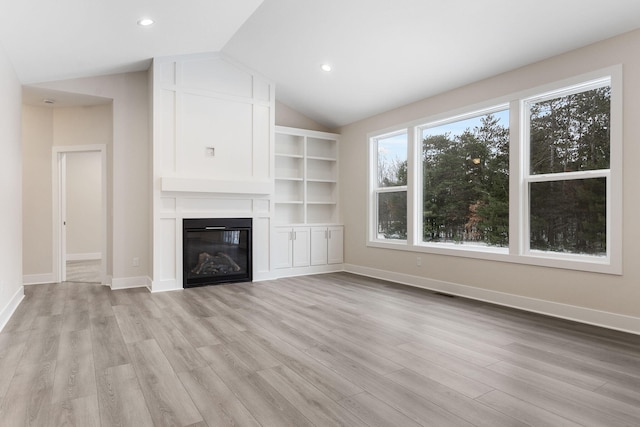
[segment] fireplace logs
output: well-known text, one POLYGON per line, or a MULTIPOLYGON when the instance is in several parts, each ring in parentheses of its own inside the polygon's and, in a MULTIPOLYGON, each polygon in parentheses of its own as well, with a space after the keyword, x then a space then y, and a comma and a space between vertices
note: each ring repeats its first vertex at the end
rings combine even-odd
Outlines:
POLYGON ((208 274, 206 275, 214 274, 236 272, 240 271, 241 267, 230 257, 224 253, 219 252, 214 255, 211 255, 205 252, 201 252, 198 257, 198 263, 191 271, 192 273, 200 275, 201 274, 208 274))

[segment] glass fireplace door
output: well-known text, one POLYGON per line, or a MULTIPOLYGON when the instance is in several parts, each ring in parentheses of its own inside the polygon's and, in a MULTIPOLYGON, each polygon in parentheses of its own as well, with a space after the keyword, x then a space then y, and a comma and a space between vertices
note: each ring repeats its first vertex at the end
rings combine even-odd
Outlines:
POLYGON ((244 282, 252 280, 252 253, 251 219, 241 218, 226 219, 216 218, 214 219, 185 219, 183 225, 183 284, 185 288, 189 287, 232 282, 244 282))

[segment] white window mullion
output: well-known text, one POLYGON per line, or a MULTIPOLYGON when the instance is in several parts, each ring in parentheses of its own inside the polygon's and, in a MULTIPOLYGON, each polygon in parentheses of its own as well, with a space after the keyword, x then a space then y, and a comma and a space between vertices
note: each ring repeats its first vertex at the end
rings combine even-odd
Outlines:
POLYGON ((527 170, 526 165, 526 146, 520 142, 528 140, 528 127, 525 122, 526 116, 522 111, 523 104, 519 101, 512 101, 509 106, 510 110, 510 132, 509 161, 510 172, 509 183, 509 255, 519 255, 523 253, 525 249, 523 245, 526 240, 526 232, 525 227, 528 222, 525 220, 528 210, 526 183, 524 177, 527 170))
POLYGON ((372 138, 369 140, 368 161, 369 178, 368 181, 368 195, 369 199, 368 208, 368 241, 372 241, 376 239, 377 235, 377 219, 378 215, 377 210, 377 202, 378 198, 377 191, 377 167, 378 159, 376 139, 372 138))
POLYGON ((418 222, 420 216, 418 213, 420 204, 417 198, 418 188, 417 181, 419 173, 418 169, 419 167, 418 140, 415 127, 411 127, 407 133, 408 156, 407 165, 408 172, 407 181, 407 244, 411 246, 415 245, 418 241, 418 232, 420 229, 418 222))
POLYGON ((520 239, 518 250, 518 255, 524 255, 530 253, 530 238, 531 234, 530 223, 530 196, 529 192, 530 186, 530 166, 531 162, 530 157, 531 148, 530 143, 530 116, 529 103, 526 101, 518 101, 519 111, 519 124, 521 127, 519 136, 521 139, 519 143, 521 150, 518 160, 520 164, 520 201, 521 213, 518 226, 520 239))

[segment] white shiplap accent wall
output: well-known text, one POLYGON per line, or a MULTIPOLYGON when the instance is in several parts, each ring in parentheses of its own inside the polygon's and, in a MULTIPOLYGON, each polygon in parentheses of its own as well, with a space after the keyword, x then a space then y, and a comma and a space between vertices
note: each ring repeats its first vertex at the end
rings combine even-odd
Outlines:
POLYGON ((271 83, 254 72, 236 64, 219 53, 208 53, 175 57, 156 58, 152 69, 153 101, 153 273, 151 289, 155 292, 182 288, 182 220, 186 218, 222 218, 253 217, 253 269, 254 281, 269 278, 269 231, 271 222, 270 201, 273 191, 274 88, 271 83))

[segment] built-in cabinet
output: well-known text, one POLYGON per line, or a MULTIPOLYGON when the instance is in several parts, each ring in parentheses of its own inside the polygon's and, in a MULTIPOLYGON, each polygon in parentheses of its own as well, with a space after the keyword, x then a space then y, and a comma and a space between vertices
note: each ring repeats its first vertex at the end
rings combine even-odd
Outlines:
POLYGON ((274 175, 275 187, 273 209, 272 268, 277 269, 296 269, 290 274, 300 274, 327 271, 339 270, 343 261, 343 227, 340 223, 338 166, 338 151, 339 135, 330 133, 276 126, 275 133, 274 164, 274 175))
POLYGON ((341 264, 343 261, 343 226, 330 226, 328 227, 311 227, 311 238, 310 265, 341 264))
MULTIPOLYGON (((272 268, 277 269, 305 268, 323 266, 333 266, 329 270, 337 270, 336 265, 343 263, 343 226, 339 225, 332 226, 275 226, 272 231, 272 268)), ((322 269, 307 272, 321 272, 327 269, 322 269)), ((298 270, 296 274, 305 272, 304 270, 298 270)))
POLYGON ((274 238, 273 236, 274 245, 277 249, 274 253, 274 268, 282 268, 305 267, 310 265, 310 231, 308 227, 276 227, 274 231, 274 238))

